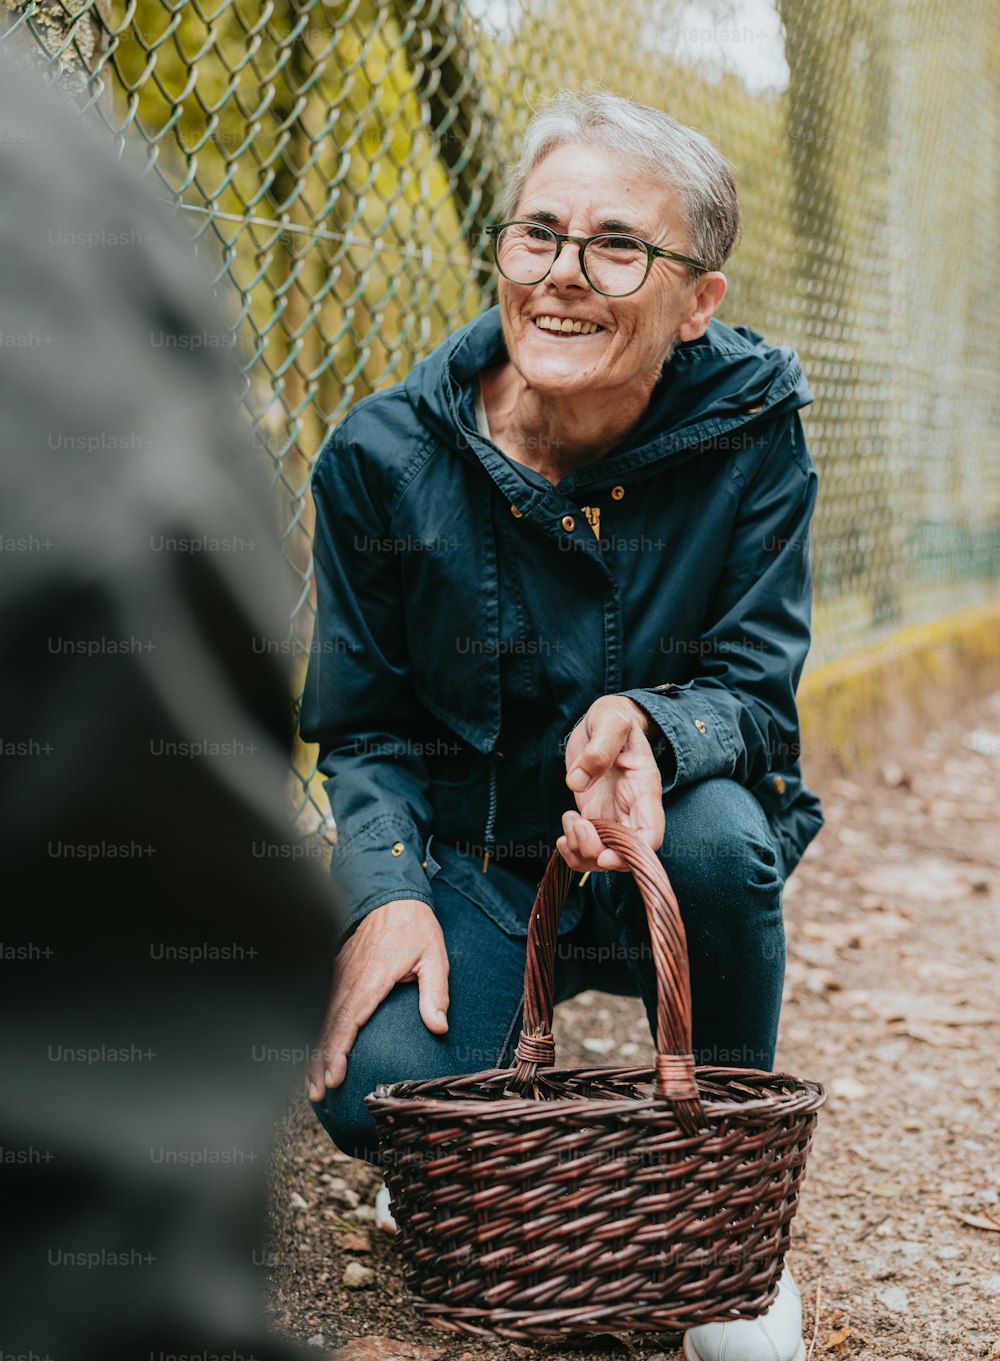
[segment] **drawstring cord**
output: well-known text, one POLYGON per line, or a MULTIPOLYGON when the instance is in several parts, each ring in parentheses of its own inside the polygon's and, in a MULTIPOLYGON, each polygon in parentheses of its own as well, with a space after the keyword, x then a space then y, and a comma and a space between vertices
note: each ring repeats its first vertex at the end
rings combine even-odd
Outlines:
POLYGON ((482 867, 482 872, 486 874, 491 853, 492 841, 494 833, 497 808, 497 789, 498 763, 502 756, 502 752, 496 751, 490 754, 494 758, 491 763, 489 775, 488 806, 487 817, 483 835, 484 855, 482 867))
MULTIPOLYGON (((482 868, 484 875, 488 870, 488 863, 491 857, 492 838, 494 834, 497 809, 497 780, 499 769, 499 761, 503 759, 503 752, 495 751, 490 754, 493 759, 490 766, 488 792, 488 806, 487 817, 483 835, 484 854, 482 868)), ((578 882, 581 888, 590 876, 590 870, 581 876, 578 882)))

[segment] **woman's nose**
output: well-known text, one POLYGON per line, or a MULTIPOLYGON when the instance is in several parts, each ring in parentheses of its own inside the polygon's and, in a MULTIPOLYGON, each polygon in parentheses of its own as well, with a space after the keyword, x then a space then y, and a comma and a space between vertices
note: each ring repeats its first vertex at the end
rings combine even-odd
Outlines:
POLYGON ((569 240, 562 243, 548 277, 560 285, 572 285, 589 286, 581 266, 581 248, 569 240))

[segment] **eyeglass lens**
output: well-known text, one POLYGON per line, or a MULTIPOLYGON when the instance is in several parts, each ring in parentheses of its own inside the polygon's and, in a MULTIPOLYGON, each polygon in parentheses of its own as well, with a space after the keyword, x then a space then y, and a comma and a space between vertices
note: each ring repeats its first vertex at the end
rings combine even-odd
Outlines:
MULTIPOLYGON (((584 249, 584 269, 591 283, 600 290, 610 295, 628 294, 642 283, 649 259, 645 247, 631 238, 609 234, 593 238, 584 249)), ((504 227, 496 238, 496 252, 500 270, 513 282, 524 285, 536 284, 545 277, 557 256, 556 237, 543 226, 529 223, 515 223, 504 227)), ((578 249, 568 243, 570 249, 578 249)))

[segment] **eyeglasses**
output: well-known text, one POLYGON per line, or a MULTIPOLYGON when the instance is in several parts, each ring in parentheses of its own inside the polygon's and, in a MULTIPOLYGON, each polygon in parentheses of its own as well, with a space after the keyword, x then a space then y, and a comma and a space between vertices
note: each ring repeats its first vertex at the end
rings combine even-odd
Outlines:
POLYGON ((708 270, 705 262, 651 244, 637 237, 615 233, 603 233, 582 238, 560 233, 540 223, 528 220, 497 224, 485 229, 491 238, 496 264, 502 275, 515 284, 529 286, 539 283, 549 274, 565 242, 578 246, 581 271, 591 287, 608 297, 623 297, 635 292, 645 283, 655 258, 666 258, 686 264, 700 271, 708 270))

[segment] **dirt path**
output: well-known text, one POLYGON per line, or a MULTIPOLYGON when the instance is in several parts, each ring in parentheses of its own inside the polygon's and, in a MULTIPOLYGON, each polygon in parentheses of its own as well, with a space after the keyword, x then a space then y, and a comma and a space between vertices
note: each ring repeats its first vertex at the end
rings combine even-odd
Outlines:
MULTIPOLYGON (((1000 694, 946 720, 918 751, 897 753, 893 763, 865 780, 821 783, 828 823, 785 888, 788 966, 776 1067, 821 1081, 831 1092, 818 1127, 789 1259, 803 1293, 810 1356, 848 1361, 959 1361, 1000 1356, 1000 1230, 1000 1144, 1000 698, 1000 694)), ((636 1356, 674 1361, 681 1356, 668 1336, 623 1341, 609 1337, 534 1347, 463 1340, 420 1322, 409 1306, 395 1245, 369 1222, 378 1173, 338 1155, 303 1103, 290 1112, 274 1163, 273 1228, 267 1270, 276 1328, 344 1361, 449 1361, 636 1356), (374 1270, 369 1283, 349 1289, 342 1280, 351 1261, 374 1270)), ((653 1051, 639 1001, 590 992, 557 1008, 556 1035, 561 1062, 591 1065, 612 1048, 630 1062, 645 1063, 653 1051), (588 1051, 570 1042, 571 1026, 588 1037, 588 1051)))

